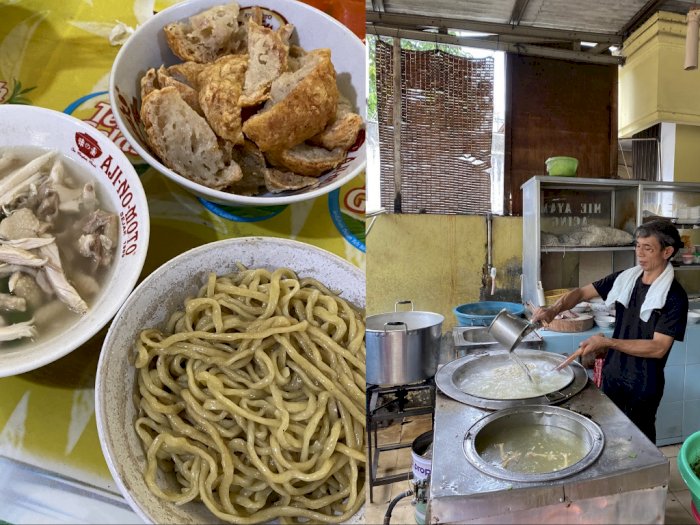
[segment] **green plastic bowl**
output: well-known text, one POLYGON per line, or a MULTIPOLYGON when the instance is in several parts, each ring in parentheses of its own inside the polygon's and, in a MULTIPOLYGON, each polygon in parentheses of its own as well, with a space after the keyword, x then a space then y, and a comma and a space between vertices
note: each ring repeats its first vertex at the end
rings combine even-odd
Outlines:
POLYGON ((546 160, 545 163, 548 175, 553 176, 575 176, 578 165, 578 159, 571 157, 560 156, 556 157, 551 157, 546 160))
POLYGON ((696 508, 700 510, 700 479, 696 473, 700 470, 700 431, 698 431, 688 437, 683 443, 677 459, 678 468, 682 478, 688 487, 693 501, 696 508), (693 471, 694 466, 695 472, 693 471))

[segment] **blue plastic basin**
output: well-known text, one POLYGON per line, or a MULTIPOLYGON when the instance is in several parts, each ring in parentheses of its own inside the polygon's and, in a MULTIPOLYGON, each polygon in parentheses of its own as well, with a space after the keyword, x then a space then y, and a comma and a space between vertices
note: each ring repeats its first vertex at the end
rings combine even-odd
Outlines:
POLYGON ((497 314, 503 309, 514 315, 522 315, 526 308, 521 304, 509 302, 495 301, 483 301, 481 302, 463 304, 453 308, 453 312, 457 320, 459 326, 489 326, 497 314))

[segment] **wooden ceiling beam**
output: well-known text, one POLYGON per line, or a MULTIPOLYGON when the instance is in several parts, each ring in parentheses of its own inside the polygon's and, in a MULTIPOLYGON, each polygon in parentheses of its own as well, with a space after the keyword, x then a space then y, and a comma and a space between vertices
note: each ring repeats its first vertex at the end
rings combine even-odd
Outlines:
POLYGON ((416 29, 390 27, 377 24, 369 24, 367 28, 367 34, 432 42, 494 50, 524 55, 537 56, 590 63, 624 65, 624 57, 599 54, 592 54, 586 51, 576 51, 558 48, 511 42, 500 40, 491 40, 474 37, 461 37, 447 34, 423 31, 416 29))
POLYGON ((604 44, 598 44, 587 50, 588 53, 595 54, 599 54, 609 49, 610 45, 608 44, 602 43, 604 44))

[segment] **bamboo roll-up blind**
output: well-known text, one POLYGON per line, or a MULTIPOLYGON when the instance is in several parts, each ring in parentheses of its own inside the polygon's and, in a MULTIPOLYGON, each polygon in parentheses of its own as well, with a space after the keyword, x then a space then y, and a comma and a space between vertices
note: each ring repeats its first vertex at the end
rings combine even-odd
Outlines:
POLYGON ((493 123, 493 86, 494 62, 492 58, 473 59, 456 56, 439 50, 425 51, 401 50, 401 109, 400 140, 395 141, 394 128, 393 46, 379 39, 376 44, 376 79, 381 175, 381 204, 385 209, 406 213, 462 214, 484 214, 491 210, 490 185, 491 150, 493 123), (395 144, 400 144, 400 210, 395 208, 395 144))

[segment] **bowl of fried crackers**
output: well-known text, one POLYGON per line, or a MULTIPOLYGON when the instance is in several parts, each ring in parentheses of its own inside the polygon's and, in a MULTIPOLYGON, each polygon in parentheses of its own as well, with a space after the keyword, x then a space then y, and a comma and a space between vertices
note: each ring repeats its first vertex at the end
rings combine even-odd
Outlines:
POLYGON ((365 169, 365 48, 361 40, 344 25, 312 6, 293 0, 271 0, 260 6, 255 1, 191 0, 169 7, 150 18, 129 37, 115 59, 110 80, 110 95, 115 119, 127 139, 143 159, 162 174, 203 199, 224 205, 251 206, 288 204, 317 197, 340 187, 365 169))

